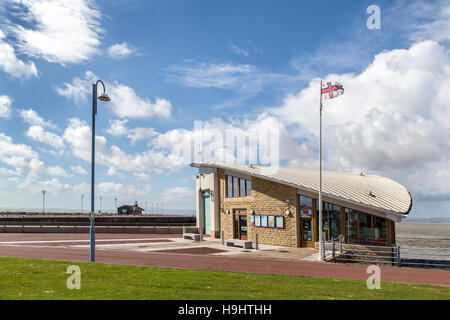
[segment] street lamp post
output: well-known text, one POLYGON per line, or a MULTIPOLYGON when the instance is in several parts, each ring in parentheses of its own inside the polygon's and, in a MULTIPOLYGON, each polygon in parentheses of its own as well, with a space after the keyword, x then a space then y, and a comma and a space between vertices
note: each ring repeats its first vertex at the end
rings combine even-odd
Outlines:
POLYGON ((91 146, 92 150, 91 157, 91 208, 89 220, 90 220, 90 261, 95 263, 95 224, 94 220, 95 212, 94 202, 95 196, 94 192, 95 174, 95 116, 97 113, 97 99, 101 101, 108 102, 110 101, 110 99, 106 92, 104 83, 99 79, 93 86, 92 114, 92 141, 91 146), (103 92, 99 97, 97 94, 97 89, 98 83, 101 83, 103 87, 103 92))
POLYGON ((117 197, 114 198, 115 204, 115 213, 117 213, 117 197))
POLYGON ((83 211, 83 206, 84 194, 82 194, 81 197, 81 213, 83 213, 84 209, 83 211))
POLYGON ((48 193, 44 190, 40 191, 42 192, 43 198, 43 209, 42 213, 45 214, 45 194, 48 193))

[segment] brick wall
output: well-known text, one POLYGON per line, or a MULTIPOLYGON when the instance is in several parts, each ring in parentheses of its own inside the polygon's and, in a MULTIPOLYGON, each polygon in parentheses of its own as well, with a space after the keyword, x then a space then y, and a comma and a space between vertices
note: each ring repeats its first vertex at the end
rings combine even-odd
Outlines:
POLYGON ((224 230, 224 235, 226 239, 234 238, 233 213, 233 209, 243 209, 247 210, 248 224, 248 239, 253 241, 256 232, 258 235, 259 243, 292 247, 298 247, 297 193, 295 188, 257 178, 252 177, 252 196, 240 198, 226 198, 226 176, 224 170, 219 170, 220 196, 220 220, 221 230, 224 230), (250 221, 251 217, 250 210, 253 209, 256 215, 269 215, 284 216, 285 225, 284 229, 252 227, 250 221), (291 212, 290 216, 285 215, 286 209, 291 212), (229 210, 229 215, 225 212, 229 210))

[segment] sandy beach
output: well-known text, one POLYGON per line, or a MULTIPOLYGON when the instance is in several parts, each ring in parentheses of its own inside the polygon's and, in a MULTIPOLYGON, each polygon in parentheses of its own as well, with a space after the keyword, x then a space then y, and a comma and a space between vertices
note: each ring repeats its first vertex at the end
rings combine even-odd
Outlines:
POLYGON ((404 222, 396 224, 396 235, 397 241, 400 246, 431 248, 450 248, 450 224, 425 223, 404 222))

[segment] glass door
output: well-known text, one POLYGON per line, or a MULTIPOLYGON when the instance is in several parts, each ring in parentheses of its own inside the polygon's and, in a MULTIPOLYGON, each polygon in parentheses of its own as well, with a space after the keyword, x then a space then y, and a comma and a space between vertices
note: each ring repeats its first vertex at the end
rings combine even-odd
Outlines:
POLYGON ((245 240, 249 239, 248 238, 247 221, 247 214, 246 210, 245 210, 238 209, 234 210, 234 225, 235 235, 234 235, 236 239, 245 240))
POLYGON ((310 218, 302 218, 301 222, 302 230, 302 246, 308 246, 308 244, 312 244, 312 219, 310 218))

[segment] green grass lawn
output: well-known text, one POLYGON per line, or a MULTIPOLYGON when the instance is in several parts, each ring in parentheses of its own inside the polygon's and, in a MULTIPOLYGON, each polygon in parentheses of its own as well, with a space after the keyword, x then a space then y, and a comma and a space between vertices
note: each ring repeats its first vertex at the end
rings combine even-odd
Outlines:
POLYGON ((450 299, 450 288, 437 286, 382 283, 380 290, 367 290, 366 281, 272 275, 209 271, 202 271, 114 265, 83 263, 16 258, 0 258, 0 299, 220 299, 363 299, 450 299), (78 265, 81 270, 81 289, 69 290, 65 284, 70 275, 66 273, 68 265, 78 265))

